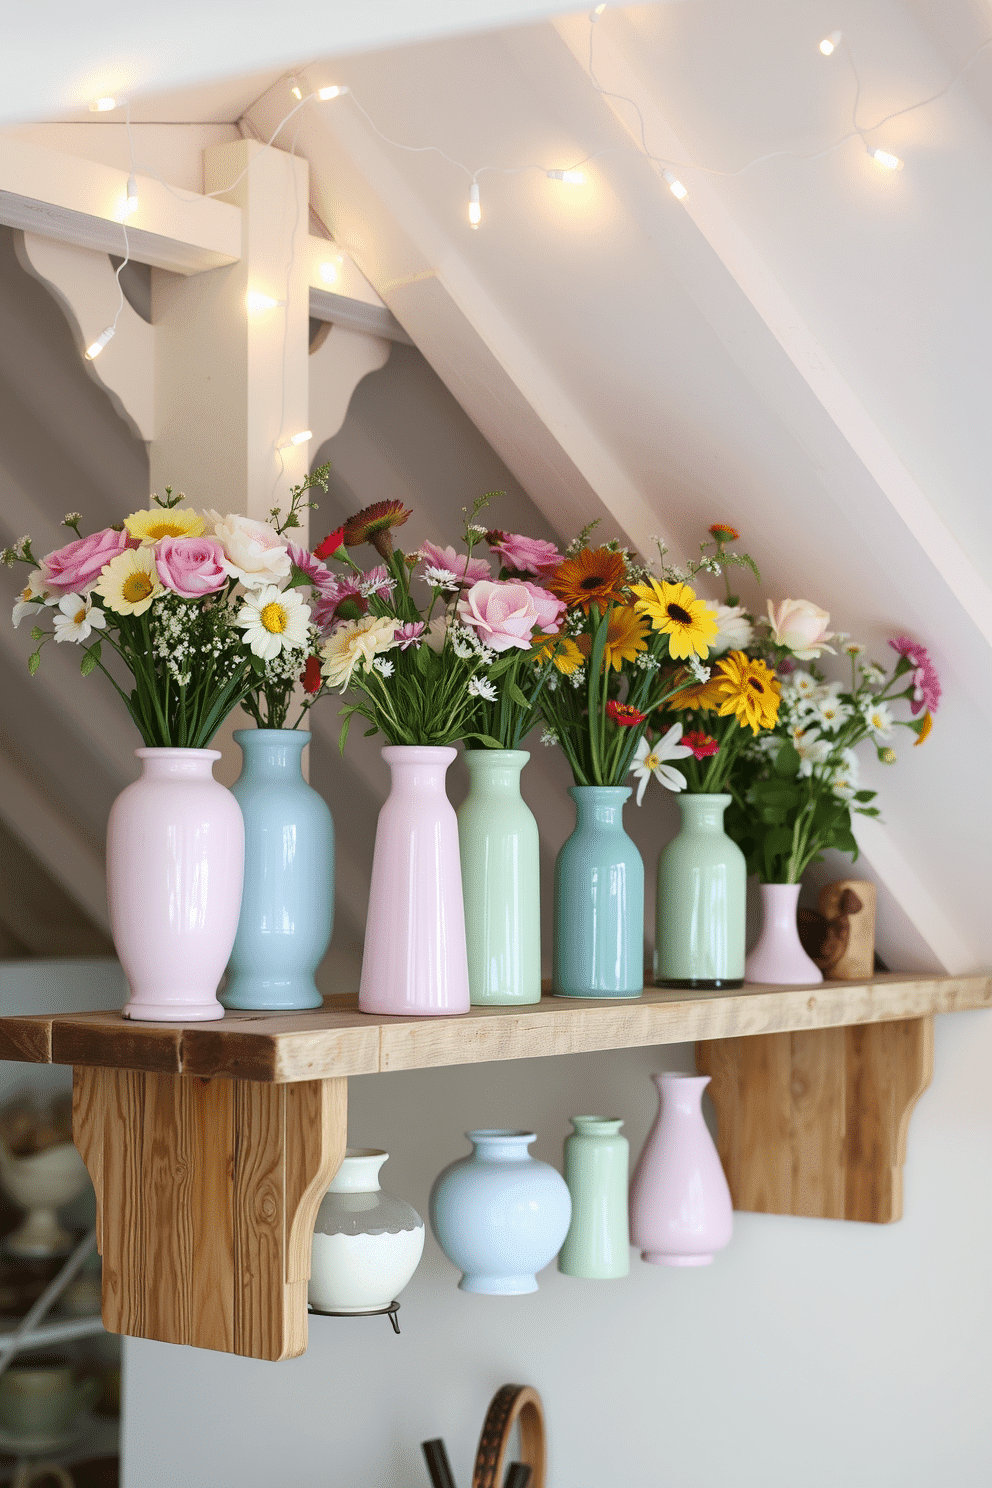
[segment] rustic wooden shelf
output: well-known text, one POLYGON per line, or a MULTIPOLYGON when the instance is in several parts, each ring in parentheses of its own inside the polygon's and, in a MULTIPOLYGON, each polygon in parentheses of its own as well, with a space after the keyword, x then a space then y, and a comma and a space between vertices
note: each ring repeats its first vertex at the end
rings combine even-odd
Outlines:
POLYGON ((301 1354, 306 1348, 310 1242, 319 1201, 339 1166, 347 1139, 347 1076, 695 1041, 699 1067, 711 1074, 721 1153, 737 1208, 886 1222, 901 1213, 901 1176, 909 1114, 931 1077, 933 1014, 992 1006, 992 976, 930 977, 887 975, 859 983, 829 982, 812 988, 750 987, 733 992, 693 993, 647 989, 640 999, 612 1002, 546 998, 528 1008, 477 1008, 461 1017, 407 1019, 361 1015, 353 998, 329 999, 319 1011, 290 1015, 231 1012, 218 1024, 135 1024, 112 1012, 0 1018, 0 1059, 74 1065, 74 1136, 94 1182, 103 1268, 103 1321, 110 1331, 273 1360, 301 1354))

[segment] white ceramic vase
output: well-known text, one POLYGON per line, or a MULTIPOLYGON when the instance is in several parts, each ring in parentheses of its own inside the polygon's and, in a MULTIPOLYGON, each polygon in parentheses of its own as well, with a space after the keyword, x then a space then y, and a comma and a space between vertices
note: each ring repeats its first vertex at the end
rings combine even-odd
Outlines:
POLYGON ((318 1210, 313 1239, 308 1301, 317 1312, 356 1314, 386 1310, 412 1278, 422 1256, 425 1236, 424 1222, 412 1206, 381 1189, 378 1175, 389 1154, 380 1149, 349 1148, 318 1210))

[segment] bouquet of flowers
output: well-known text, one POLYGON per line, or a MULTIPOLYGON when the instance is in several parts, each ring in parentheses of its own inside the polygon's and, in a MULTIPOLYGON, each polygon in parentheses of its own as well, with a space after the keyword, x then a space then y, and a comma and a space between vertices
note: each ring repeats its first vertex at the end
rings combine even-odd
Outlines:
POLYGON ((315 484, 326 483, 326 467, 295 489, 284 520, 274 508, 271 523, 181 505, 185 498, 170 489, 118 525, 83 537, 80 513, 68 513, 62 523, 76 534, 75 540, 37 560, 28 536, 0 555, 6 566, 22 561, 32 569, 12 611, 15 628, 29 615, 36 621, 30 634, 37 644, 27 663, 32 676, 39 668, 42 649, 51 640, 81 645, 83 676, 99 669, 108 678, 129 711, 147 747, 205 748, 228 713, 241 702, 261 725, 282 727, 294 686, 320 635, 298 590, 304 584, 319 592, 321 575, 313 569, 312 555, 292 545, 284 533, 298 524, 303 494, 315 484))
MULTIPOLYGON (((719 633, 717 610, 698 597, 691 583, 700 572, 713 571, 717 563, 703 543, 700 558, 681 570, 666 564, 664 547, 659 543, 660 574, 656 577, 615 541, 590 549, 587 528, 569 547, 563 561, 544 580, 547 588, 567 606, 562 635, 547 646, 559 676, 550 676, 540 705, 547 727, 545 741, 558 743, 567 755, 577 785, 620 785, 632 767, 642 773, 641 799, 648 776, 661 770, 665 759, 688 757, 689 747, 677 744, 683 727, 677 722, 652 750, 645 731, 654 715, 678 696, 710 683, 710 668, 704 664, 719 633)), ((727 678, 729 707, 745 706, 749 679, 735 675, 727 678)), ((746 555, 727 554, 724 562, 754 566, 746 555)))

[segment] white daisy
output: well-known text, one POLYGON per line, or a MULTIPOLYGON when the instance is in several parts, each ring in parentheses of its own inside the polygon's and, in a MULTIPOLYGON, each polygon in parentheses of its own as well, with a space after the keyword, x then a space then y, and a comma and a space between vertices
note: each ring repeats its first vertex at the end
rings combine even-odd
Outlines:
POLYGON ((869 662, 860 664, 861 675, 869 686, 880 686, 884 680, 886 675, 883 669, 873 662, 869 662))
POLYGON ((801 670, 794 673, 789 680, 790 687, 802 698, 811 699, 820 691, 820 684, 809 674, 801 670))
POLYGON ((872 733, 876 740, 884 740, 891 736, 894 726, 894 720, 887 703, 868 699, 863 706, 864 716, 872 733))
POLYGON ((824 763, 829 757, 831 750, 830 743, 820 737, 817 729, 795 727, 792 731, 792 741, 800 757, 799 777, 808 777, 812 775, 814 768, 824 763))
POLYGON ((467 684, 467 689, 470 695, 479 697, 489 702, 494 702, 497 698, 497 690, 494 683, 490 679, 482 677, 472 677, 467 684))
POLYGON ((653 775, 665 787, 675 793, 686 788, 686 780, 683 774, 665 762, 669 760, 684 758, 692 754, 691 748, 678 744, 682 734, 682 724, 678 722, 651 746, 643 735, 638 744, 634 760, 629 769, 639 780, 636 802, 640 807, 649 780, 653 775))
POLYGON ((459 581, 455 574, 450 570, 433 565, 427 565, 424 570, 423 577, 428 584, 438 589, 457 590, 459 586, 459 581))
POLYGON ((831 787, 836 795, 845 800, 851 800, 859 787, 859 761, 852 750, 848 749, 843 752, 841 762, 835 773, 831 782, 831 787))
POLYGON ((843 651, 848 655, 852 657, 856 657, 864 654, 866 648, 863 644, 853 641, 847 641, 843 646, 843 651))
POLYGON ((849 705, 842 702, 834 695, 829 694, 817 704, 816 714, 821 726, 833 733, 844 724, 852 715, 853 710, 849 705))
POLYGON ((47 603, 54 600, 44 583, 44 576, 41 569, 34 569, 28 576, 27 582, 19 594, 13 608, 12 617, 13 628, 17 628, 20 622, 26 615, 36 613, 38 607, 35 601, 40 598, 47 603))
POLYGON ((58 612, 54 616, 54 627, 55 639, 57 643, 68 641, 80 643, 86 640, 94 629, 104 629, 106 624, 106 619, 102 609, 92 607, 92 600, 90 596, 82 596, 71 593, 62 597, 58 605, 58 612))
POLYGON ((265 661, 272 660, 285 649, 300 649, 307 645, 310 607, 304 603, 296 589, 281 591, 277 586, 269 584, 246 593, 235 623, 245 630, 245 640, 253 654, 265 661))

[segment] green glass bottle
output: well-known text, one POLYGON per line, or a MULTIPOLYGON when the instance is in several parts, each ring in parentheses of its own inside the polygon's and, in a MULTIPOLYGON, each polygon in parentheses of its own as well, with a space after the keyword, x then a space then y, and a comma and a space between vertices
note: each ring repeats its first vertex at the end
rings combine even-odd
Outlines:
POLYGON ((746 865, 742 852, 723 830, 723 815, 732 798, 729 794, 686 793, 675 796, 682 815, 681 831, 659 855, 656 909, 655 981, 660 986, 714 989, 741 987, 744 977, 746 865))

